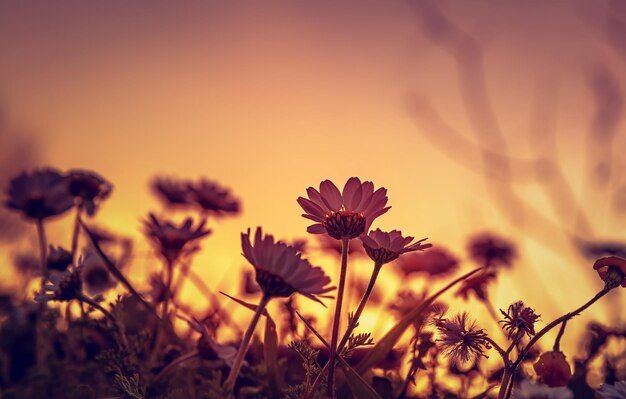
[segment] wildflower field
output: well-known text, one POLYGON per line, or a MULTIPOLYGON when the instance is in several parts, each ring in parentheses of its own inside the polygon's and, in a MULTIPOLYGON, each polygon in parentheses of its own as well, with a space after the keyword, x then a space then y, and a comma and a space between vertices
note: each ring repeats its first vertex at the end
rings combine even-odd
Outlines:
POLYGON ((0 142, 0 399, 60 399, 626 399, 626 164, 620 155, 626 143, 625 58, 626 7, 620 1, 509 4, 421 0, 391 4, 254 4, 90 3, 68 5, 0 3, 0 52, 10 59, 0 63, 0 142))

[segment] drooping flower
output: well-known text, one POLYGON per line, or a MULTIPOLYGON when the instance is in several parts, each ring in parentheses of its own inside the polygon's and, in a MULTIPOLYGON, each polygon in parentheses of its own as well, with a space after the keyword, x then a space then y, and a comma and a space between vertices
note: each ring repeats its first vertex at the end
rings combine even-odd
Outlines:
POLYGON ((296 292, 319 302, 318 298, 333 290, 335 287, 329 287, 330 279, 321 268, 312 266, 308 260, 302 258, 302 254, 295 248, 280 241, 275 242, 274 237, 268 234, 263 235, 262 229, 258 227, 255 233, 253 244, 250 239, 250 229, 241 235, 243 255, 255 269, 257 282, 261 287, 265 295, 269 297, 288 297, 296 292))
POLYGON ((559 387, 566 386, 570 380, 572 376, 571 368, 563 353, 559 351, 550 351, 542 354, 533 366, 534 369, 541 381, 550 387, 559 387))
POLYGON ((514 245, 509 241, 501 237, 488 233, 475 236, 471 239, 468 245, 468 250, 470 258, 475 261, 478 265, 484 266, 503 267, 510 267, 516 256, 516 251, 514 245))
POLYGON ((182 254, 187 253, 194 248, 189 248, 189 245, 202 237, 208 235, 211 231, 205 228, 205 220, 201 221, 197 226, 193 227, 194 221, 190 218, 186 218, 181 225, 177 225, 173 222, 160 220, 153 214, 149 213, 149 220, 145 221, 146 233, 151 238, 157 243, 159 251, 168 263, 172 263, 179 258, 182 254))
POLYGON ((533 383, 529 380, 525 380, 520 383, 518 388, 513 391, 513 399, 572 399, 575 398, 573 394, 567 387, 551 388, 543 384, 533 383))
POLYGON ((437 245, 427 251, 408 254, 400 258, 397 263, 399 269, 407 276, 414 273, 423 273, 433 277, 440 277, 450 274, 458 268, 459 263, 457 258, 444 248, 437 245))
POLYGON ((596 260, 593 267, 598 273, 601 279, 608 284, 613 284, 616 286, 621 285, 622 287, 626 287, 626 259, 615 256, 608 256, 596 260), (608 277, 615 281, 609 281, 608 277), (610 270, 613 273, 609 273, 610 270))
POLYGON ((379 216, 387 212, 390 207, 385 207, 388 199, 386 195, 387 191, 384 187, 374 191, 374 183, 367 181, 362 183, 357 177, 351 177, 345 184, 342 192, 329 180, 321 181, 319 191, 310 186, 307 190, 308 198, 299 197, 298 202, 305 212, 302 216, 316 222, 307 228, 308 232, 314 234, 327 234, 336 239, 348 238, 353 239, 368 231, 373 221, 379 216))
POLYGON ((158 176, 151 181, 150 186, 153 192, 168 206, 190 205, 190 191, 188 187, 190 183, 186 181, 167 177, 158 176))
POLYGON ((85 170, 75 169, 69 171, 66 176, 69 191, 75 199, 76 203, 84 208, 88 215, 93 216, 95 213, 99 204, 109 196, 113 188, 111 184, 95 172, 85 170))
POLYGON ((500 311, 505 319, 500 321, 507 332, 508 338, 517 337, 516 339, 519 339, 525 335, 532 337, 535 333, 534 323, 541 317, 532 308, 525 306, 521 300, 510 305, 506 313, 501 308, 500 311))
POLYGON ((473 293, 479 300, 483 301, 487 300, 488 295, 487 288, 488 284, 498 276, 494 271, 483 271, 474 276, 468 278, 462 282, 460 288, 456 291, 456 296, 460 296, 467 300, 473 293))
POLYGON ((22 212, 24 216, 31 219, 40 220, 59 215, 73 207, 73 197, 69 192, 65 184, 64 177, 60 172, 52 168, 45 168, 43 169, 37 169, 30 173, 25 172, 14 178, 10 182, 7 191, 8 201, 4 204, 9 208, 22 212))
POLYGON ((205 179, 200 179, 199 181, 188 184, 189 196, 191 201, 199 206, 203 210, 211 213, 215 215, 221 215, 225 213, 237 214, 240 210, 240 205, 239 200, 232 195, 229 189, 222 187, 216 182, 205 179))
POLYGON ((378 229, 369 232, 369 234, 358 237, 363 243, 366 252, 371 259, 376 263, 385 264, 397 259, 402 254, 415 251, 421 251, 431 247, 431 244, 422 244, 427 238, 422 239, 412 244, 411 243, 415 238, 410 236, 403 237, 401 231, 393 230, 390 232, 384 232, 378 229))
POLYGON ((65 271, 72 262, 72 256, 70 252, 61 247, 55 247, 50 245, 46 260, 47 268, 50 270, 65 271))
POLYGON ((82 294, 82 283, 80 275, 80 271, 66 271, 64 272, 55 272, 51 273, 46 284, 42 286, 42 291, 35 298, 36 302, 59 301, 70 301, 79 298, 82 294))
POLYGON ((483 329, 478 328, 477 323, 469 320, 469 315, 465 312, 448 319, 438 319, 435 324, 441 336, 437 341, 441 347, 442 353, 458 364, 465 364, 473 362, 480 356, 486 357, 485 350, 491 348, 487 335, 483 329))
POLYGON ((613 385, 604 383, 597 392, 597 395, 602 399, 622 399, 626 398, 626 381, 616 381, 613 385))
POLYGON ((117 280, 113 278, 106 264, 100 255, 95 252, 88 251, 81 259, 79 262, 79 267, 81 271, 81 278, 86 293, 92 296, 102 294, 113 288, 117 285, 117 280))

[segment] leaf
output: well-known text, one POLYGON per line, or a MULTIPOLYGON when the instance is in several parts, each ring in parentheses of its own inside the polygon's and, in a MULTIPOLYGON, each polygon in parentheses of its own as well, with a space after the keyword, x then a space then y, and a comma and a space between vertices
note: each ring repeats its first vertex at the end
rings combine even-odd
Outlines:
POLYGON ((273 393, 278 394, 282 385, 282 382, 279 376, 280 374, 278 368, 278 338, 275 324, 271 317, 268 315, 266 319, 264 335, 264 343, 263 348, 269 382, 270 389, 273 393))
MULTIPOLYGON (((264 343, 263 348, 270 388, 272 392, 279 393, 283 382, 280 380, 278 368, 278 337, 275 323, 265 308, 262 313, 266 317, 266 321, 264 335, 264 343)), ((225 296, 250 310, 256 312, 258 306, 244 301, 220 291, 221 294, 225 296)))
POLYGON ((419 321, 424 311, 440 296, 458 283, 466 279, 484 268, 480 267, 458 278, 425 300, 416 308, 402 318, 392 329, 388 331, 382 339, 378 341, 375 345, 355 368, 358 373, 362 374, 384 359, 389 353, 404 333, 408 327, 419 321))

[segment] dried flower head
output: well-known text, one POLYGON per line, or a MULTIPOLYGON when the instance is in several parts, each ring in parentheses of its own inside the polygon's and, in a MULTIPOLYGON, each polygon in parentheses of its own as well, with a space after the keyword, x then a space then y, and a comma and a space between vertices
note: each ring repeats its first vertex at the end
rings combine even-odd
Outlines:
POLYGON ((541 317, 532 308, 525 306, 521 300, 510 305, 506 313, 501 308, 500 311, 505 319, 500 321, 507 332, 508 338, 516 337, 513 339, 519 339, 525 335, 529 337, 535 335, 534 323, 541 317))
POLYGON ((455 315, 452 319, 438 319, 435 324, 441 336, 437 341, 442 349, 442 353, 447 356, 454 362, 458 364, 466 364, 476 361, 479 356, 487 357, 484 353, 486 349, 492 348, 488 341, 488 337, 483 329, 479 329, 476 322, 469 320, 469 314, 465 313, 455 315))
POLYGON ((368 231, 373 221, 379 216, 387 212, 390 207, 385 207, 388 199, 386 195, 387 189, 380 188, 374 192, 374 184, 368 181, 362 183, 357 177, 351 177, 345 184, 342 192, 329 180, 321 181, 319 192, 312 187, 307 188, 308 199, 299 196, 297 201, 306 213, 301 216, 317 222, 307 228, 308 232, 314 234, 327 234, 336 239, 348 238, 353 239, 368 231))
POLYGON ((622 399, 626 398, 626 381, 616 381, 613 385, 604 383, 597 392, 598 397, 602 399, 622 399))
POLYGON ((73 207, 73 197, 69 192, 65 183, 64 177, 60 172, 55 169, 49 168, 37 169, 30 173, 25 172, 14 178, 10 182, 7 191, 8 201, 4 204, 9 208, 22 212, 24 216, 31 219, 40 220, 59 215, 73 207))
POLYGON ((335 287, 329 287, 330 279, 319 267, 313 267, 308 260, 302 258, 302 254, 297 249, 282 242, 275 242, 272 235, 264 234, 259 226, 256 230, 253 245, 250 239, 250 229, 241 235, 243 255, 255 269, 257 282, 261 287, 265 295, 269 297, 287 297, 297 292, 311 299, 318 301, 317 297, 332 291, 335 287))
POLYGON ((414 237, 403 237, 401 231, 393 230, 390 232, 384 232, 377 228, 376 230, 370 231, 368 235, 363 235, 359 238, 363 243, 366 252, 373 261, 380 264, 386 264, 396 259, 402 254, 415 251, 421 251, 431 247, 431 244, 422 244, 427 238, 422 239, 412 244, 414 237))
POLYGON ((177 179, 160 176, 158 176, 151 181, 150 186, 153 192, 158 198, 162 200, 165 205, 171 206, 190 205, 190 192, 188 188, 190 183, 186 181, 177 179))
POLYGON ((474 236, 470 241, 468 245, 468 250, 470 258, 478 264, 482 266, 505 267, 510 267, 516 256, 516 251, 514 245, 509 241, 501 237, 488 233, 474 236))
POLYGON ((210 212, 215 215, 221 215, 225 213, 237 214, 240 210, 240 205, 239 200, 232 195, 229 189, 222 187, 216 182, 205 179, 200 179, 199 181, 188 184, 189 196, 191 201, 199 206, 204 212, 210 212))
POLYGON ((52 272, 48 278, 48 282, 42 286, 43 291, 36 295, 35 300, 38 302, 45 302, 53 300, 58 301, 70 301, 79 298, 82 294, 82 283, 79 270, 71 272, 67 271, 65 272, 52 272))
POLYGON ((65 271, 72 262, 72 256, 70 252, 61 247, 55 247, 52 245, 50 245, 46 260, 47 268, 50 270, 65 271))
POLYGON ((488 284, 497 277, 496 271, 487 271, 485 270, 472 277, 468 278, 462 282, 460 288, 456 291, 456 296, 460 296, 467 300, 473 293, 479 300, 483 301, 487 300, 488 295, 487 288, 488 284))
POLYGON ((68 172, 66 178, 69 191, 75 199, 77 204, 85 209, 88 215, 93 216, 95 213, 99 204, 109 196, 113 188, 111 184, 95 172, 83 170, 75 169, 68 172))
POLYGON ((566 386, 570 380, 572 376, 571 368, 563 353, 559 351, 550 351, 542 354, 533 366, 534 369, 541 381, 550 387, 559 387, 566 386))
POLYGON ((523 380, 513 394, 513 399, 573 399, 574 397, 573 393, 567 388, 563 387, 557 388, 551 388, 543 384, 533 383, 528 380, 523 380))
POLYGON ((168 263, 172 263, 179 258, 182 254, 187 253, 194 248, 189 248, 189 244, 209 234, 210 230, 205 228, 205 220, 201 221, 196 227, 193 227, 193 220, 190 218, 186 218, 181 225, 177 225, 173 222, 160 220, 153 214, 149 213, 149 220, 145 221, 146 234, 156 242, 160 253, 168 263))
POLYGON ((626 288, 626 259, 615 256, 608 256, 596 260, 593 267, 598 273, 600 277, 606 284, 608 286, 616 287, 620 285, 626 288))
POLYGON ((424 252, 416 252, 401 257, 397 262, 398 268, 407 276, 414 273, 421 273, 426 274, 432 277, 440 277, 448 275, 457 269, 459 263, 457 258, 448 251, 438 245, 424 252))
POLYGON ((92 296, 102 294, 113 288, 117 285, 117 280, 113 278, 105 262, 100 255, 95 252, 89 251, 79 260, 79 267, 81 271, 81 278, 86 293, 92 296))

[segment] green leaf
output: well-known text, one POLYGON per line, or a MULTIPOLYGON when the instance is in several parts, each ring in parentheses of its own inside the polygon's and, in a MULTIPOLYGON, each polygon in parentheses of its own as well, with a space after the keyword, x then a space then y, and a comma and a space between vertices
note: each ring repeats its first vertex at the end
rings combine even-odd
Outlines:
POLYGON ((356 372, 362 374, 384 359, 388 355, 404 333, 408 327, 419 321, 422 317, 423 312, 440 296, 458 283, 466 279, 484 268, 480 267, 458 278, 425 300, 416 308, 406 315, 380 340, 375 345, 355 368, 356 372))

